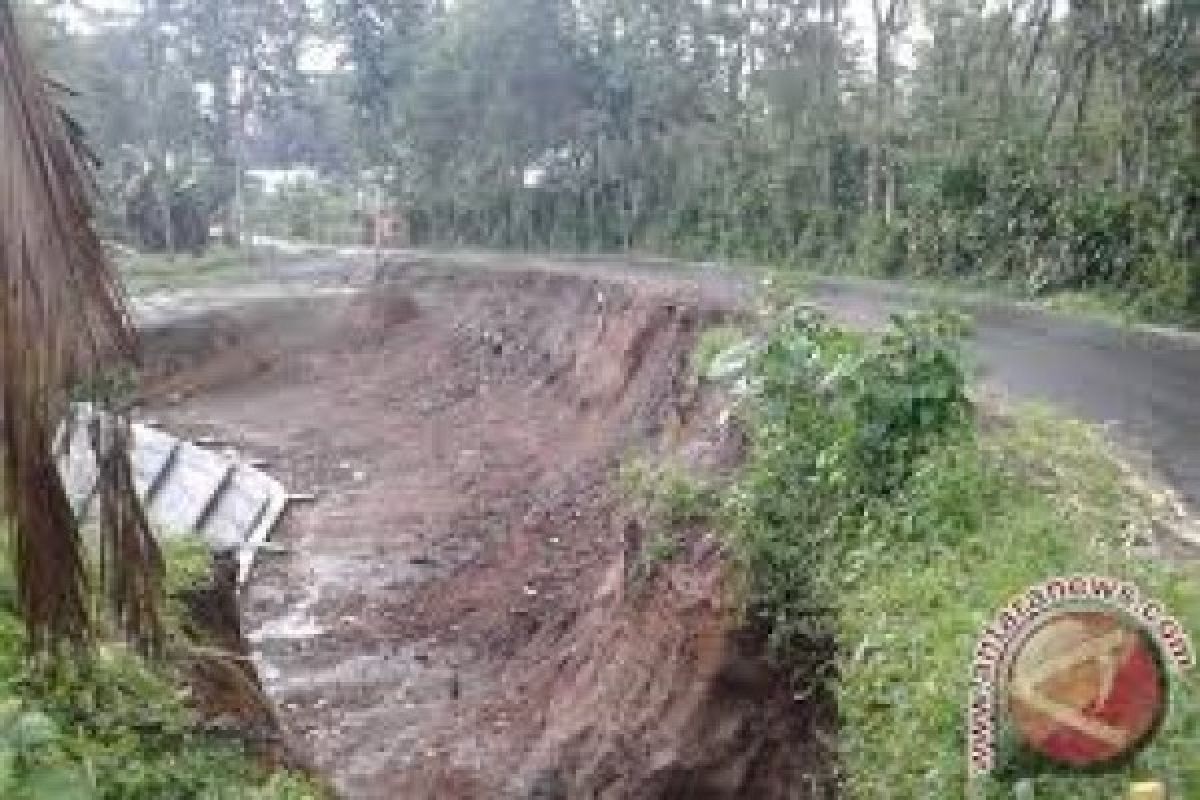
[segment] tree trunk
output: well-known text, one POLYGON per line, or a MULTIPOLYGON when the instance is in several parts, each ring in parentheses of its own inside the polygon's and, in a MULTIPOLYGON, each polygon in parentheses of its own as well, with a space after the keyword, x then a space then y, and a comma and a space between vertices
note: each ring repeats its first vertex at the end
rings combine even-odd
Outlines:
POLYGON ((833 210, 836 205, 836 150, 840 129, 840 92, 839 69, 841 57, 840 48, 841 7, 843 0, 822 0, 821 6, 822 50, 821 81, 822 104, 825 110, 825 127, 821 152, 821 188, 822 198, 827 209, 833 210))
POLYGON ((233 116, 230 71, 227 58, 218 55, 214 60, 214 70, 211 77, 215 123, 213 152, 215 180, 215 200, 224 243, 233 246, 238 240, 236 221, 235 198, 237 191, 237 176, 238 170, 233 149, 233 116))
POLYGON ((1058 116, 1074 81, 1076 65, 1079 57, 1078 53, 1067 56, 1060 74, 1060 80, 1050 112, 1045 123, 1042 137, 1044 141, 1049 138, 1053 132, 1058 116))
POLYGON ((165 166, 165 158, 155 170, 157 174, 153 182, 155 199, 157 205, 164 237, 164 250, 171 259, 175 255, 176 249, 173 222, 170 200, 170 178, 165 166))
POLYGON ((896 177, 894 164, 884 149, 885 157, 883 163, 884 193, 884 221, 889 224, 893 221, 896 204, 896 177))
POLYGON ((1034 66, 1040 54, 1049 27, 1054 3, 1050 0, 1042 0, 1041 11, 1036 24, 1036 32, 1025 63, 1022 76, 1022 85, 1027 86, 1030 80, 1034 66))
POLYGON ((1140 154, 1137 176, 1137 186, 1139 190, 1145 189, 1149 180, 1149 166, 1151 150, 1151 123, 1148 115, 1142 120, 1141 129, 1140 154))
MULTIPOLYGON (((882 86, 877 72, 876 84, 874 90, 872 116, 869 126, 870 133, 869 138, 866 183, 866 206, 868 212, 874 214, 880 209, 878 193, 882 163, 882 86)), ((877 53, 876 66, 878 71, 880 60, 877 53)))
POLYGON ((885 161, 885 140, 891 83, 889 50, 892 20, 895 10, 896 0, 892 0, 886 15, 880 5, 880 0, 872 0, 872 5, 875 33, 875 86, 867 180, 867 208, 870 213, 879 213, 884 206, 880 193, 887 169, 885 161))
POLYGON ((1088 106, 1095 70, 1095 63, 1096 57, 1093 51, 1089 50, 1086 59, 1077 98, 1076 113, 1073 128, 1073 135, 1078 136, 1087 116, 1088 106))
MULTIPOLYGON (((1130 188, 1132 181, 1131 169, 1129 161, 1129 144, 1128 127, 1122 126, 1114 137, 1113 146, 1114 176, 1117 187, 1122 191, 1126 191, 1130 188)), ((1130 77, 1128 65, 1123 64, 1118 67, 1119 71, 1115 85, 1117 107, 1125 119, 1132 119, 1137 118, 1132 109, 1126 108, 1130 103, 1130 77)))
MULTIPOLYGON (((734 56, 729 68, 729 95, 733 104, 736 108, 742 99, 743 89, 743 74, 745 67, 746 54, 744 36, 744 31, 739 30, 733 50, 734 56)), ((744 21, 742 11, 742 0, 735 0, 730 6, 731 10, 737 17, 739 27, 744 21)))

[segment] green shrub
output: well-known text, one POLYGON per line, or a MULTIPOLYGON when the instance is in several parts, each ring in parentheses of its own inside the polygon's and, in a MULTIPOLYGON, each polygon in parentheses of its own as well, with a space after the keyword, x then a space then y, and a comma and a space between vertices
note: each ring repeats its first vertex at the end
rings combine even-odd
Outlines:
POLYGON ((201 732, 170 675, 152 668, 120 646, 106 646, 85 660, 58 659, 51 665, 32 663, 24 655, 23 628, 13 614, 0 611, 0 797, 27 800, 86 798, 90 800, 160 800, 164 798, 311 798, 319 795, 300 778, 288 775, 274 777, 258 766, 238 741, 201 732))
POLYGON ((850 256, 850 271, 865 275, 886 278, 896 277, 908 273, 913 264, 909 256, 909 235, 908 226, 901 222, 888 224, 880 218, 867 216, 860 221, 850 256))
POLYGON ((682 544, 679 538, 674 534, 660 530, 653 533, 642 549, 635 572, 638 576, 650 575, 658 566, 671 561, 679 554, 682 544))
POLYGON ((971 439, 970 410, 959 348, 962 320, 944 315, 896 316, 887 332, 871 338, 837 329, 811 310, 800 309, 786 315, 751 368, 748 414, 751 444, 748 462, 726 501, 733 529, 733 543, 749 610, 764 619, 777 652, 787 653, 829 624, 846 570, 885 544, 889 535, 914 535, 920 514, 954 501, 921 491, 920 479, 937 449, 955 442, 965 448, 971 439), (911 492, 912 507, 903 505, 911 492))
POLYGON ((622 466, 619 478, 630 503, 647 532, 631 562, 627 563, 627 575, 633 584, 641 584, 662 565, 673 560, 682 551, 686 533, 716 519, 719 512, 720 495, 717 489, 672 463, 653 463, 643 460, 634 460, 622 466))
MULTIPOLYGON (((64 652, 50 659, 30 659, 26 653, 24 628, 14 611, 11 591, 0 592, 0 798, 15 800, 160 800, 171 798, 219 798, 223 800, 306 800, 323 796, 305 778, 292 773, 267 771, 238 739, 203 731, 188 704, 179 677, 168 664, 149 664, 119 644, 102 644, 91 654, 64 652)), ((186 587, 208 575, 208 547, 186 538, 166 547, 167 583, 172 590, 186 587)), ((0 573, 0 590, 11 586, 10 580, 0 573)), ((173 603, 168 613, 179 613, 173 603)))
MULTIPOLYGON (((1200 197, 1200 168, 1183 159, 1164 178, 1165 186, 1082 185, 1068 177, 1070 170, 1048 170, 1042 144, 1008 141, 933 165, 914 165, 901 205, 888 223, 873 215, 863 215, 850 245, 843 245, 842 268, 851 272, 882 277, 921 277, 1008 286, 1029 297, 1043 297, 1062 292, 1102 292, 1106 303, 1130 309, 1142 317, 1176 323, 1193 323, 1200 315, 1200 264, 1196 197, 1200 197)), ((1078 154, 1060 153, 1065 163, 1079 170, 1078 154)))
MULTIPOLYGON (((972 446, 956 445, 930 455, 929 467, 916 472, 892 522, 919 526, 917 537, 890 535, 841 587, 838 620, 840 749, 848 799, 966 797, 966 711, 971 653, 982 628, 1008 599, 1029 586, 1058 574, 1104 574, 1130 580, 1167 606, 1193 633, 1200 628, 1200 575, 1193 564, 1160 564, 1135 557, 1122 545, 1132 532, 1151 528, 1148 499, 1128 486, 1108 446, 1094 429, 1027 408, 1014 419, 992 427, 972 446)), ((1194 671, 1172 681, 1170 714, 1159 737, 1133 760, 1109 772, 1088 774, 1018 770, 1019 750, 1002 748, 996 774, 978 787, 979 797, 1063 800, 1123 797, 1131 780, 1164 780, 1174 798, 1200 797, 1200 772, 1194 758, 1200 739, 1200 680, 1194 671)))
POLYGON ((746 336, 739 328, 732 326, 717 326, 706 330, 700 335, 691 357, 691 369, 693 374, 701 379, 708 376, 711 368, 718 356, 745 340, 746 336))
MULTIPOLYGON (((1152 498, 1130 482, 1096 430, 1028 408, 1015 418, 990 418, 982 431, 964 392, 965 378, 958 347, 961 320, 936 316, 901 317, 881 336, 862 336, 837 329, 809 310, 784 316, 749 374, 745 410, 752 447, 743 471, 725 501, 746 608, 765 623, 777 654, 805 681, 821 680, 804 645, 835 637, 840 766, 845 796, 864 800, 968 797, 965 718, 973 647, 984 625, 1009 598, 1033 584, 1059 574, 1105 574, 1134 581, 1195 631, 1200 629, 1200 577, 1194 565, 1159 564, 1137 558, 1126 546, 1132 538, 1153 535, 1152 498)), ((1171 711, 1160 736, 1133 760, 1108 773, 1076 774, 1031 770, 1021 751, 1002 736, 999 769, 977 788, 983 798, 1033 797, 1044 800, 1121 796, 1133 779, 1165 780, 1174 797, 1200 797, 1200 772, 1193 757, 1200 742, 1200 679, 1193 673, 1172 680, 1171 711)))
POLYGON ((634 508, 652 525, 670 528, 676 528, 710 519, 716 513, 719 503, 719 495, 716 489, 672 463, 652 464, 646 461, 636 460, 623 465, 619 479, 634 508))

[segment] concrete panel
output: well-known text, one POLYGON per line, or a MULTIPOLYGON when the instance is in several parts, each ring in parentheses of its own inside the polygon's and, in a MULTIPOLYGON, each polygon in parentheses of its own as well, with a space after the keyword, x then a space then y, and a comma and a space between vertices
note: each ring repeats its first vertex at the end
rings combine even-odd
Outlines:
MULTIPOLYGON (((235 551, 239 562, 239 583, 248 579, 256 551, 265 543, 287 504, 287 494, 279 482, 258 469, 225 454, 219 454, 151 427, 134 423, 132 427, 132 463, 136 489, 145 504, 147 515, 158 536, 202 535, 214 551, 235 551)), ((77 404, 55 438, 58 466, 77 515, 85 522, 91 514, 90 499, 94 494, 97 475, 96 458, 92 446, 90 427, 96 420, 95 411, 87 404, 77 404)))

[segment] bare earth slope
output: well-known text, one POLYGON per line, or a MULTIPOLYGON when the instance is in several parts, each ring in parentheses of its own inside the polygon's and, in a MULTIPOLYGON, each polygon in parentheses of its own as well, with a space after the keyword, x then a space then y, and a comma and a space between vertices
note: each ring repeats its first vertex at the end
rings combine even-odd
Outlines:
POLYGON ((794 696, 764 660, 756 638, 733 630, 714 546, 701 547, 635 597, 626 594, 635 527, 614 484, 616 466, 634 449, 673 449, 708 423, 686 387, 687 358, 699 330, 729 313, 728 298, 682 281, 618 280, 515 270, 489 273, 400 272, 368 293, 289 299, 206 316, 151 337, 150 412, 177 430, 212 435, 260 458, 295 491, 314 491, 316 500, 296 507, 275 537, 282 551, 264 556, 242 602, 263 678, 289 733, 349 798, 646 798, 825 797, 831 791, 825 752, 832 714, 828 704, 794 696))
MULTIPOLYGON (((815 798, 833 796, 829 751, 835 716, 828 698, 799 696, 765 663, 756 637, 733 629, 715 542, 699 542, 651 585, 632 592, 627 577, 641 536, 614 481, 616 468, 632 451, 671 452, 711 446, 725 434, 685 379, 687 356, 701 328, 743 308, 745 282, 725 273, 666 265, 499 256, 409 254, 384 260, 316 261, 241 290, 163 299, 150 309, 148 412, 181 433, 209 434, 261 459, 294 491, 314 491, 315 501, 294 506, 242 600, 261 674, 293 741, 351 798, 815 798)), ((1116 437, 1139 448, 1192 502, 1200 498, 1199 346, 1190 337, 1164 337, 991 304, 976 307, 975 349, 988 387, 1018 397, 1050 400, 1094 422, 1113 422, 1116 437)), ((844 318, 866 323, 925 301, 893 285, 829 281, 812 286, 815 300, 844 318)))

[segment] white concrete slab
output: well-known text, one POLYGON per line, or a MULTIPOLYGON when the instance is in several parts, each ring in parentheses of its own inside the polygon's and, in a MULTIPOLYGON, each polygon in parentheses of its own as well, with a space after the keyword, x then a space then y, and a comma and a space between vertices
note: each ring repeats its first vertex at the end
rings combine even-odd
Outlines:
MULTIPOLYGON (((159 536, 202 535, 214 551, 235 552, 239 563, 239 584, 248 579, 256 552, 267 540, 287 504, 287 492, 279 482, 262 471, 226 453, 215 452, 148 426, 137 424, 132 425, 132 464, 137 492, 144 503, 148 517, 159 536)), ((75 404, 72 417, 60 428, 56 441, 59 469, 77 515, 85 522, 91 514, 89 502, 95 491, 98 468, 89 427, 95 420, 95 411, 87 404, 75 404)))

